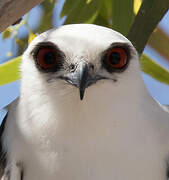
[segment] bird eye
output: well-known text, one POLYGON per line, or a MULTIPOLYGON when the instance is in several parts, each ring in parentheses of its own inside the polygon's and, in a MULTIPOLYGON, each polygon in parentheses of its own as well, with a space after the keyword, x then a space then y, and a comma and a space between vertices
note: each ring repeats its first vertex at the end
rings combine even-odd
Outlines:
POLYGON ((58 62, 58 57, 57 52, 54 48, 48 47, 44 47, 38 50, 40 51, 37 52, 36 59, 37 63, 41 68, 45 70, 49 70, 55 68, 57 66, 58 62))
POLYGON ((122 49, 124 48, 119 47, 115 47, 111 49, 107 52, 107 53, 106 57, 105 62, 109 69, 115 69, 120 70, 124 68, 126 66, 127 62, 127 55, 126 50, 122 49))

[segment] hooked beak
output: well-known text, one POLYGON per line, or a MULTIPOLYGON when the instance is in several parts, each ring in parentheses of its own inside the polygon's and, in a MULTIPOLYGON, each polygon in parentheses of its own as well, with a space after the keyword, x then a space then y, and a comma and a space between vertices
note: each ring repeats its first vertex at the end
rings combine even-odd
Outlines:
POLYGON ((79 89, 80 99, 80 100, 84 100, 83 99, 85 93, 85 89, 91 84, 93 84, 89 81, 91 81, 91 77, 89 75, 89 68, 90 70, 88 63, 84 61, 81 61, 76 67, 73 72, 70 73, 64 76, 61 76, 60 78, 65 80, 79 89))
POLYGON ((108 78, 98 74, 96 74, 93 72, 94 66, 90 63, 86 63, 88 62, 81 60, 78 64, 73 70, 73 72, 68 72, 70 73, 60 76, 59 78, 64 80, 73 85, 79 89, 80 99, 81 100, 83 100, 86 88, 95 83, 99 80, 104 79, 110 79, 108 78))
POLYGON ((84 62, 80 62, 75 73, 75 74, 77 77, 77 87, 79 88, 80 98, 82 101, 84 96, 84 95, 86 87, 87 87, 87 85, 89 74, 89 70, 88 65, 84 62))

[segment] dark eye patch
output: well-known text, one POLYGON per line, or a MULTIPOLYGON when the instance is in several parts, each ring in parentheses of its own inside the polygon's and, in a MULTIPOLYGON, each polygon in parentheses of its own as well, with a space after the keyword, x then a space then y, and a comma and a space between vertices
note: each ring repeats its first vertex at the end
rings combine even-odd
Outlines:
POLYGON ((36 46, 32 51, 31 53, 33 57, 35 64, 38 69, 43 72, 54 72, 58 71, 63 67, 65 56, 64 54, 54 43, 50 42, 41 42, 36 45, 36 46), (57 63, 55 63, 55 58, 57 58, 57 63))
POLYGON ((118 72, 122 72, 128 67, 130 59, 130 47, 128 45, 119 43, 118 44, 114 43, 116 44, 112 44, 107 50, 102 53, 102 60, 101 58, 102 67, 106 69, 109 73, 118 72))

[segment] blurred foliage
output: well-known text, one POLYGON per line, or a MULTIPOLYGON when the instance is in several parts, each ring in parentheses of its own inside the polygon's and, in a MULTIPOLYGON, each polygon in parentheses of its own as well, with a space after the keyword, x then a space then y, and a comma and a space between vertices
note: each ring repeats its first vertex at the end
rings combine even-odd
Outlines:
POLYGON ((39 27, 35 30, 34 31, 39 34, 47 30, 52 28, 53 27, 52 22, 52 16, 54 8, 56 1, 57 0, 45 0, 41 5, 43 9, 43 13, 40 23, 39 27))
MULTIPOLYGON (((61 12, 60 17, 66 16, 65 24, 82 23, 91 23, 99 25, 108 27, 116 30, 127 36, 131 26, 137 14, 142 3, 142 0, 75 0, 65 0, 63 8, 61 12)), ((55 5, 57 2, 54 0, 45 0, 41 5, 43 11, 41 19, 39 24, 36 29, 31 29, 28 24, 29 12, 26 16, 18 25, 8 27, 2 34, 4 40, 10 37, 14 38, 19 48, 18 55, 22 54, 24 50, 36 35, 37 34, 45 31, 53 27, 52 22, 52 16, 55 5), (25 24, 29 33, 30 34, 22 38, 18 38, 18 32, 19 28, 25 24)), ((169 72, 154 62, 149 58, 147 56, 143 55, 141 59, 142 70, 157 80, 164 83, 168 84, 169 78, 169 72)), ((149 45, 153 48, 163 56, 169 60, 169 50, 165 47, 169 47, 169 38, 160 28, 155 29, 150 38, 149 45)), ((14 81, 19 79, 18 70, 19 63, 21 58, 19 57, 0 66, 0 85, 14 81)), ((142 38, 143 37, 139 37, 141 42, 142 38)), ((160 0, 153 0, 158 1, 160 0)), ((145 0, 143 1, 149 1, 145 0)))
POLYGON ((2 64, 0 67, 0 86, 4 84, 6 84, 17 80, 20 79, 19 70, 19 68, 18 68, 21 61, 21 57, 20 56, 12 60, 7 62, 7 63, 2 64))
POLYGON ((133 8, 134 12, 135 16, 138 12, 142 2, 142 0, 134 0, 134 8, 133 6, 134 10, 133 8))
POLYGON ((158 0, 144 0, 136 16, 128 33, 127 37, 134 45, 137 50, 138 54, 141 55, 151 35, 158 24, 165 14, 169 9, 169 0, 162 0, 164 1, 158 0))
POLYGON ((32 43, 31 42, 36 36, 33 32, 30 32, 28 39, 28 44, 32 43))
MULTIPOLYGON (((100 9, 102 4, 102 0, 92 0, 88 1, 82 0, 76 0, 76 4, 74 0, 67 0, 63 8, 61 13, 61 17, 65 16, 66 15, 67 17, 65 23, 65 24, 80 23, 93 23, 98 15, 100 9)), ((105 2, 107 2, 106 0, 105 2)))
POLYGON ((141 57, 141 61, 140 61, 141 63, 142 71, 147 74, 159 81, 161 82, 169 85, 169 71, 168 71, 161 66, 156 63, 149 58, 149 57, 144 54, 141 57))
POLYGON ((156 28, 150 37, 149 40, 148 44, 154 49, 162 56, 168 60, 169 60, 169 36, 160 28, 156 28))
POLYGON ((92 0, 88 1, 84 0, 76 0, 76 4, 74 0, 67 0, 65 3, 60 16, 63 17, 63 16, 67 16, 65 23, 65 24, 84 23, 90 23, 97 24, 102 26, 106 26, 110 28, 112 28, 120 32, 124 35, 127 35, 129 29, 133 20, 134 16, 133 6, 134 2, 133 0, 92 0))
POLYGON ((3 39, 6 39, 10 37, 11 35, 11 31, 8 27, 3 33, 2 35, 3 39))
POLYGON ((134 18, 133 4, 133 0, 123 0, 123 2, 121 2, 118 0, 113 0, 112 3, 112 28, 126 36, 128 34, 129 30, 134 18))

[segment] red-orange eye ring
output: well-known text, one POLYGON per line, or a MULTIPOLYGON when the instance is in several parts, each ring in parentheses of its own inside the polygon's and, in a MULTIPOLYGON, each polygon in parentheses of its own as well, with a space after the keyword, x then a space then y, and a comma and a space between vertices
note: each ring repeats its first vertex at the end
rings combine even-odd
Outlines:
POLYGON ((39 48, 38 54, 37 52, 36 59, 37 63, 41 68, 45 70, 49 70, 55 68, 57 66, 58 62, 58 58, 56 49, 49 47, 44 47, 40 49, 39 48))
POLYGON ((118 69, 120 70, 121 69, 126 66, 127 62, 127 55, 126 50, 120 47, 115 47, 111 49, 110 49, 107 54, 106 57, 106 62, 109 67, 109 68, 118 69))

